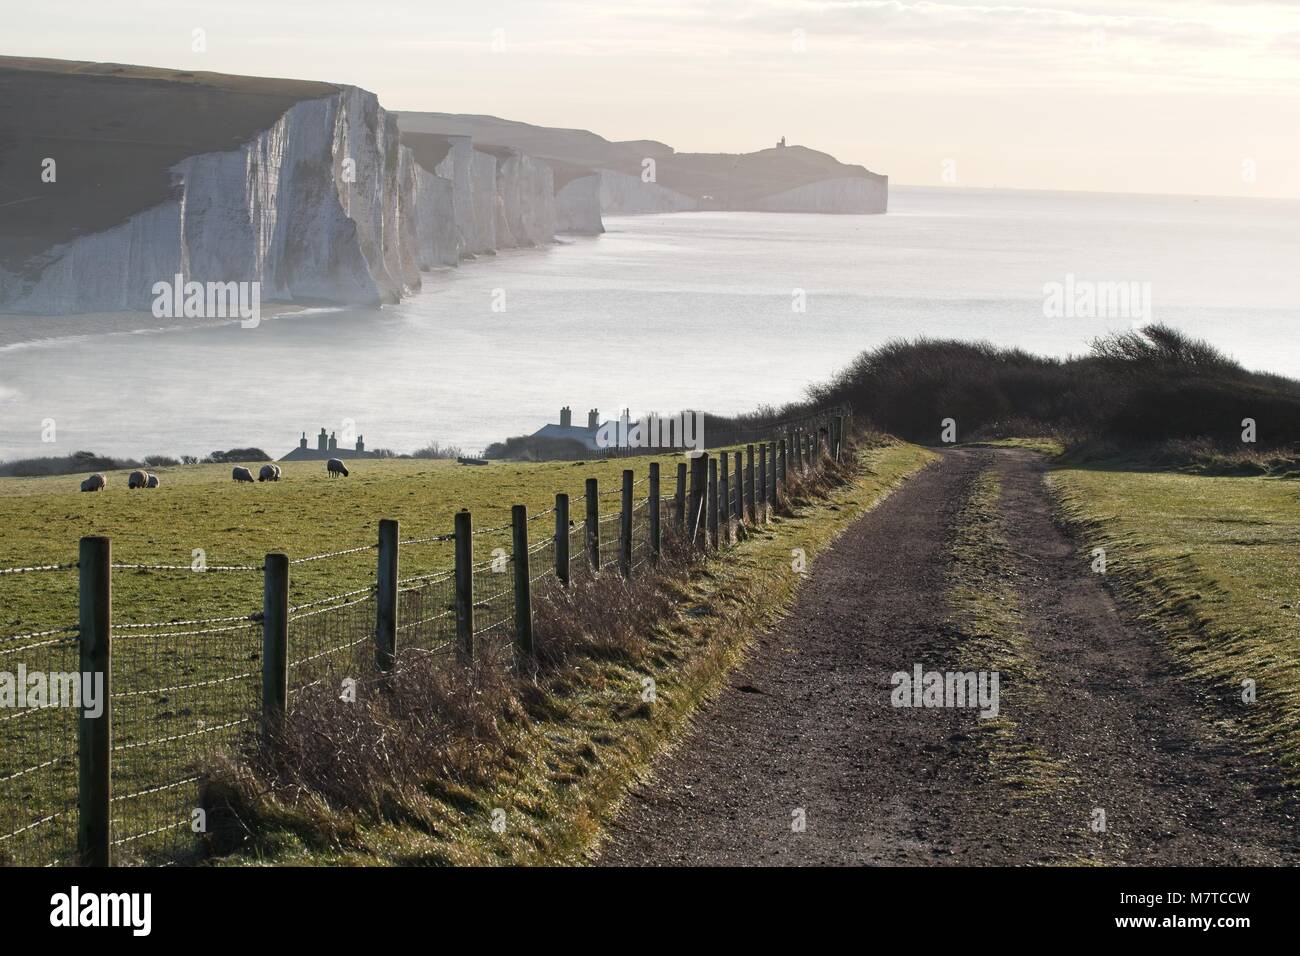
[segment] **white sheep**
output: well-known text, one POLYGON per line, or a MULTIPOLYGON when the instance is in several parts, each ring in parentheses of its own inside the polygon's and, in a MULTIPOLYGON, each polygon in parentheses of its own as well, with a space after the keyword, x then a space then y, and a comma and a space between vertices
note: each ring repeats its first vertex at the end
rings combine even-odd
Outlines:
POLYGON ((151 489, 159 487, 160 481, 157 475, 153 473, 147 473, 146 487, 151 489))
POLYGON ((237 466, 232 469, 232 479, 237 482, 253 482, 254 480, 252 473, 247 467, 237 466))
POLYGON ((85 492, 100 491, 104 489, 106 485, 106 477, 102 474, 96 473, 81 482, 80 487, 80 491, 85 492))
POLYGON ((327 473, 332 477, 339 475, 346 477, 349 475, 349 471, 341 459, 335 458, 330 458, 327 463, 327 473))

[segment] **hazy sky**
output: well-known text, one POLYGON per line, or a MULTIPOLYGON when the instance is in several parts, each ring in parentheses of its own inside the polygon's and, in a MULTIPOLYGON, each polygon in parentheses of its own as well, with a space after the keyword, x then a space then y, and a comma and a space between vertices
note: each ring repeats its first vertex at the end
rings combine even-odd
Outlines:
POLYGON ((138 0, 65 0, 48 4, 11 2, 5 10, 0 52, 338 81, 371 88, 388 108, 487 113, 542 124, 588 128, 612 139, 653 138, 692 151, 747 151, 769 145, 781 136, 891 175, 893 183, 1300 197, 1300 4, 1241 0, 1047 0, 1042 5, 891 0, 385 0, 138 0), (194 29, 206 30, 207 52, 192 51, 194 29))

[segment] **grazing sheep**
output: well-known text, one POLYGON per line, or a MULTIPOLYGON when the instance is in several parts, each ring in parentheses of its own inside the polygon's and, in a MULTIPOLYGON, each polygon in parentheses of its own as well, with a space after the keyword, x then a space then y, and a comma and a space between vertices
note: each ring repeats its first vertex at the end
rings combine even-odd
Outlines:
POLYGON ((136 470, 130 473, 128 477, 128 489, 141 489, 146 487, 148 476, 146 472, 136 470))
POLYGON ((342 460, 335 458, 330 458, 327 463, 327 472, 332 477, 339 475, 346 477, 350 474, 342 460))
POLYGON ((85 492, 100 491, 104 489, 106 485, 106 479, 104 475, 96 473, 81 482, 80 487, 80 491, 85 492))
POLYGON ((232 469, 232 479, 237 482, 253 482, 254 480, 252 473, 247 467, 238 466, 232 469))
POLYGON ((275 481, 279 480, 279 470, 274 464, 266 464, 260 467, 258 478, 258 482, 271 481, 275 481))
POLYGON ((156 474, 148 473, 147 476, 146 487, 151 489, 159 487, 160 481, 156 474))
POLYGON ((282 475, 281 466, 273 464, 272 466, 274 469, 274 480, 279 481, 282 475))

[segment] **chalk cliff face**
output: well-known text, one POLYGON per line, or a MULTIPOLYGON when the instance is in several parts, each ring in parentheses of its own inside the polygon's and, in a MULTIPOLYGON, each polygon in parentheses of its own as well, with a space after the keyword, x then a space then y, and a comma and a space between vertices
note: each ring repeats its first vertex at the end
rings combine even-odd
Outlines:
POLYGON ((807 184, 772 195, 753 199, 754 208, 759 211, 825 213, 884 213, 887 207, 887 177, 841 177, 807 184))
POLYGON ((570 179, 556 190, 556 232, 595 235, 605 232, 601 214, 601 175, 593 171, 570 179))
POLYGON ((514 149, 499 151, 496 158, 497 248, 535 246, 550 241, 556 233, 556 205, 553 173, 549 165, 514 149))
POLYGON ((652 182, 643 182, 641 177, 602 168, 599 172, 600 178, 600 210, 611 215, 622 215, 677 212, 695 209, 699 204, 697 200, 652 182))
POLYGON ((420 271, 455 264, 467 256, 491 254, 502 244, 531 247, 553 241, 557 218, 552 172, 548 164, 515 150, 499 164, 496 155, 475 149, 468 137, 457 137, 432 171, 401 141, 395 115, 384 110, 371 92, 343 86, 329 96, 297 102, 269 127, 235 149, 191 155, 170 167, 174 195, 105 229, 64 242, 10 270, 0 263, 0 312, 71 313, 151 309, 155 284, 181 275, 184 282, 261 282, 261 302, 321 302, 362 305, 393 302, 421 287, 420 271))
POLYGON ((263 301, 324 301, 351 304, 389 303, 420 284, 416 252, 403 237, 402 220, 415 206, 410 177, 400 177, 397 125, 369 92, 345 87, 338 94, 293 105, 275 124, 235 150, 193 156, 172 167, 177 197, 132 216, 113 228, 77 239, 49 252, 50 263, 35 278, 10 277, 0 284, 0 307, 12 310, 56 313, 149 309, 154 298, 153 284, 182 275, 186 281, 261 281, 263 301))

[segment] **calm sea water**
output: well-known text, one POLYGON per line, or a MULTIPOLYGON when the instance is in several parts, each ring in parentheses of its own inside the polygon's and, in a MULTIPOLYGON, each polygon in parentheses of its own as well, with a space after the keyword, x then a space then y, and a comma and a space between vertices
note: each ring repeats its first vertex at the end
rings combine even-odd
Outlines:
POLYGON ((91 450, 107 454, 195 453, 254 444, 277 456, 295 447, 301 431, 340 430, 351 420, 370 446, 408 451, 433 440, 474 451, 505 436, 534 431, 569 404, 578 423, 595 406, 608 418, 625 406, 635 415, 694 407, 729 413, 800 397, 809 382, 824 379, 862 350, 896 337, 935 336, 990 340, 1057 356, 1082 352, 1095 335, 1134 324, 1131 319, 1044 318, 1044 283, 1066 280, 1150 282, 1154 317, 1208 339, 1250 366, 1300 377, 1300 204, 1262 201, 896 188, 885 217, 717 213, 611 218, 604 236, 499 255, 426 276, 424 292, 396 306, 365 310, 314 310, 264 321, 256 330, 230 325, 160 328, 151 316, 89 316, 70 319, 0 316, 0 459, 91 450), (45 419, 55 420, 57 442, 41 443, 45 419), (796 289, 803 290, 807 311, 794 311, 796 289))

